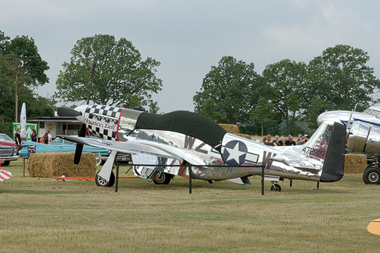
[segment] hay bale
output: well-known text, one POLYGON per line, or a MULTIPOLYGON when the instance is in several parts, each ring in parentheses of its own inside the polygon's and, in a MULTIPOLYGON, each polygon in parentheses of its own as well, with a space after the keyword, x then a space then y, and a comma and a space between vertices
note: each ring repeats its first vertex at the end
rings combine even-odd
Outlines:
POLYGON ((218 124, 229 133, 230 133, 234 134, 239 133, 239 127, 237 125, 231 124, 218 124))
POLYGON ((91 177, 96 175, 96 168, 97 170, 95 155, 91 153, 82 153, 81 159, 79 164, 74 164, 74 160, 75 152, 56 152, 52 153, 31 153, 28 164, 28 172, 31 177, 48 178, 55 176, 60 176, 64 174, 70 177, 91 177))
POLYGON ((263 136, 257 135, 252 135, 250 136, 251 140, 256 142, 256 140, 260 140, 258 141, 261 142, 263 138, 263 136))
POLYGON ((345 157, 345 162, 344 173, 347 174, 363 174, 365 169, 367 166, 367 159, 365 155, 361 154, 346 154, 345 157))

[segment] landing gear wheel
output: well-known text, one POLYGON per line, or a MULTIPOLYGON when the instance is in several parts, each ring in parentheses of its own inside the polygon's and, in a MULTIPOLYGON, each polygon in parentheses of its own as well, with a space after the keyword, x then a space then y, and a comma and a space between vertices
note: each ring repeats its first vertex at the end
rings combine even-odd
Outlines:
POLYGON ((100 166, 102 164, 101 155, 98 153, 94 153, 96 160, 96 166, 100 166))
POLYGON ((271 191, 279 191, 280 193, 281 189, 281 186, 278 184, 273 184, 271 187, 271 191))
POLYGON ((371 165, 367 166, 363 174, 363 180, 365 184, 380 184, 380 170, 378 165, 371 165))
POLYGON ((111 172, 110 180, 108 183, 104 178, 100 177, 97 173, 95 180, 97 186, 108 187, 112 187, 114 185, 115 181, 115 176, 113 172, 111 172))
POLYGON ((169 183, 171 180, 172 176, 169 174, 163 172, 159 172, 156 176, 154 180, 152 181, 156 184, 169 184, 169 183))
POLYGON ((4 166, 9 166, 10 162, 11 161, 4 161, 3 167, 4 166))

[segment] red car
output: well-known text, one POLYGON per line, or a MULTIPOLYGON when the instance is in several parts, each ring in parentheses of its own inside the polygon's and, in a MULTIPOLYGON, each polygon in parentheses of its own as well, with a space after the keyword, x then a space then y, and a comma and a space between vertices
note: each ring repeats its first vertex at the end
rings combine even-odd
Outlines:
POLYGON ((8 135, 1 133, 0 134, 0 150, 1 166, 8 166, 10 163, 10 161, 13 161, 18 159, 16 146, 15 145, 15 141, 11 139, 8 135))

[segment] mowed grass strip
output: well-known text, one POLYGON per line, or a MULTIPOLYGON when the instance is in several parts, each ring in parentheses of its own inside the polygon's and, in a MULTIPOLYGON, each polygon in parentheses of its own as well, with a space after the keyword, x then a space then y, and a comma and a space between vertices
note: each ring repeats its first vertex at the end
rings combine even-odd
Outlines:
MULTIPOLYGON (((261 196, 260 177, 251 177, 252 185, 245 187, 224 181, 211 184, 198 180, 193 180, 193 194, 188 195, 188 180, 180 177, 175 177, 169 185, 157 185, 142 179, 127 179, 119 180, 119 190, 116 194, 114 187, 110 188, 97 187, 93 181, 75 181, 57 182, 53 179, 43 178, 39 180, 29 177, 22 177, 22 160, 3 168, 14 173, 11 179, 0 183, 0 209, 2 216, 0 224, 0 252, 85 252, 206 252, 210 251, 229 252, 255 251, 260 252, 378 252, 380 237, 367 232, 366 228, 369 222, 380 217, 380 185, 364 185, 361 175, 347 175, 338 183, 320 183, 321 190, 314 190, 317 182, 293 181, 293 187, 289 188, 289 180, 281 182, 282 192, 270 192, 270 182, 265 183, 265 196, 261 196)), ((128 166, 122 166, 120 176, 124 176, 128 166)))

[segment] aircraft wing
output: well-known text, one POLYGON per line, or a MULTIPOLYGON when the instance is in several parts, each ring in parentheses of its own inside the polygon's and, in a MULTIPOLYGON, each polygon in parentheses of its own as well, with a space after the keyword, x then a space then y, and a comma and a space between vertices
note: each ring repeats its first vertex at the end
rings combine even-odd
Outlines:
MULTIPOLYGON (((185 160, 191 164, 200 165, 208 165, 196 156, 182 151, 178 148, 165 145, 160 145, 155 143, 142 141, 132 141, 122 142, 118 141, 106 140, 95 138, 89 138, 74 136, 59 136, 60 138, 68 140, 77 143, 110 150, 119 152, 120 153, 127 153, 133 156, 143 155, 153 157, 162 157, 175 159, 180 160, 185 160)), ((147 161, 150 165, 149 159, 147 161)))

